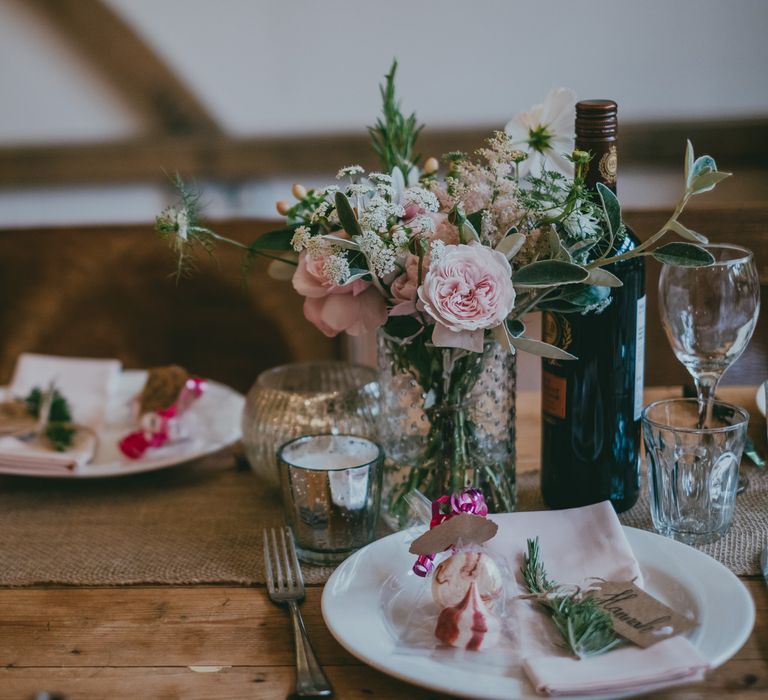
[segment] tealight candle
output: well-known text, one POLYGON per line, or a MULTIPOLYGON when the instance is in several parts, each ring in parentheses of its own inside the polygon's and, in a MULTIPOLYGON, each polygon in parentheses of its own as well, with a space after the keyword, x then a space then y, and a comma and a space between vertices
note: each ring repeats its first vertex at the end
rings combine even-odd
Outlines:
POLYGON ((299 558, 308 563, 319 564, 338 563, 355 550, 369 543, 373 539, 380 504, 383 454, 379 445, 365 438, 347 435, 326 435, 301 436, 281 446, 277 454, 284 505, 288 521, 293 530, 299 558))

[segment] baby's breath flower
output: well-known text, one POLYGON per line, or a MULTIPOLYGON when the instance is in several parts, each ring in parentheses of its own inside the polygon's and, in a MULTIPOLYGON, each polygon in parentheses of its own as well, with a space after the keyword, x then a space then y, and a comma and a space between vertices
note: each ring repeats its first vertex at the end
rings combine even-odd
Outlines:
POLYGON ((356 183, 354 184, 350 184, 346 189, 346 194, 350 197, 361 196, 365 196, 371 192, 371 188, 370 185, 361 183, 356 183))
POLYGON ((404 193, 403 198, 406 205, 410 204, 414 204, 421 209, 432 212, 437 212, 439 209, 439 203, 434 193, 421 187, 410 187, 404 193))
POLYGON ((328 197, 329 195, 333 195, 339 190, 338 186, 334 185, 329 185, 322 188, 318 191, 319 196, 324 197, 328 197))
POLYGON ((374 232, 370 230, 364 230, 362 235, 356 238, 362 252, 368 261, 370 267, 377 277, 382 278, 396 269, 396 257, 393 250, 387 246, 385 242, 374 232))
POLYGON ((442 258, 445 252, 445 242, 439 239, 434 239, 430 245, 430 269, 440 264, 442 258))
POLYGON ((307 247, 310 237, 310 228, 306 226, 298 226, 295 230, 291 240, 291 246, 296 252, 300 252, 307 247))
POLYGON ((377 195, 371 198, 364 210, 360 215, 359 220, 362 229, 382 233, 387 231, 390 226, 390 219, 394 219, 402 218, 406 212, 401 205, 390 202, 383 197, 377 195))
POLYGON ((393 180, 392 176, 388 174, 379 172, 373 172, 368 175, 369 180, 376 185, 383 184, 387 185, 391 185, 393 180))
POLYGON ((310 258, 316 258, 326 253, 328 249, 327 243, 319 236, 308 237, 306 244, 306 251, 310 258))
POLYGON ((415 233, 432 233, 435 229, 435 224, 432 218, 426 215, 418 215, 408 222, 408 227, 415 233))
POLYGON ((313 223, 317 222, 320 219, 326 217, 328 212, 331 207, 330 203, 326 201, 322 201, 315 209, 310 215, 310 221, 313 223))
POLYGON ((401 249, 407 247, 410 241, 410 235, 405 229, 398 227, 392 234, 392 243, 397 247, 401 249))
POLYGON ((346 256, 343 252, 339 252, 326 257, 323 266, 323 273, 328 280, 333 283, 339 285, 343 285, 348 279, 350 275, 350 267, 346 256))
POLYGON ((353 177, 356 175, 364 173, 364 169, 359 165, 352 165, 341 168, 336 175, 336 179, 342 179, 346 177, 353 177))

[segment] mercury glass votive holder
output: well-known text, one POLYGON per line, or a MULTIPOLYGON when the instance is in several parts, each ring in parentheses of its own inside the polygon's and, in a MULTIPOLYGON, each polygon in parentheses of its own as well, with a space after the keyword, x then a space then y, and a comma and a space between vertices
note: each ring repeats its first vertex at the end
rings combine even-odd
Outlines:
POLYGON ((322 565, 337 564, 354 551, 368 544, 374 539, 380 506, 383 469, 383 451, 377 443, 357 436, 324 434, 303 436, 290 441, 279 448, 277 455, 284 508, 287 521, 293 531, 299 559, 307 563, 322 565))
POLYGON ((326 433, 356 435, 374 440, 378 440, 377 423, 379 411, 379 394, 378 375, 373 368, 341 361, 318 361, 286 364, 272 368, 260 374, 247 396, 242 419, 242 430, 244 451, 253 471, 269 486, 279 487, 279 478, 276 457, 277 449, 290 439, 304 435, 326 433))

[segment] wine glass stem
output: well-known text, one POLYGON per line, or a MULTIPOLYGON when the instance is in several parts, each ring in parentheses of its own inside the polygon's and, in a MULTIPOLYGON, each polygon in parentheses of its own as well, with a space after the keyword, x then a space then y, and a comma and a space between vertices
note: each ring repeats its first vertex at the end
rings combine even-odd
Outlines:
POLYGON ((699 406, 699 411, 698 428, 700 429, 710 424, 712 416, 712 409, 715 396, 715 392, 721 375, 716 373, 706 373, 698 376, 694 377, 699 406))

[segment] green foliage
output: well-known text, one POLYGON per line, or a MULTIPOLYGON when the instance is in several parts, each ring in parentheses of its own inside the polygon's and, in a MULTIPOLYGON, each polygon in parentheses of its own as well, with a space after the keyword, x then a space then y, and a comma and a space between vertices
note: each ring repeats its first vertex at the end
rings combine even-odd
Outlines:
POLYGON ((341 225, 348 234, 353 237, 362 235, 362 233, 358 220, 348 199, 342 192, 335 193, 335 201, 336 209, 341 225))
POLYGON ((575 264, 559 260, 541 260, 521 268, 515 273, 513 280, 516 287, 550 287, 581 282, 589 277, 589 270, 575 264))
POLYGON ((525 584, 529 592, 538 596, 538 603, 549 612, 554 623, 570 650, 580 659, 602 654, 612 649, 622 642, 614 631, 611 615, 600 608, 593 599, 565 593, 558 594, 558 585, 549 579, 544 566, 540 559, 539 540, 536 538, 527 540, 527 551, 521 571, 525 584))
POLYGON ((249 245, 249 252, 256 254, 260 251, 292 251, 291 241, 296 229, 303 224, 293 224, 282 228, 267 232, 263 234, 249 245))
POLYGON ((653 257, 660 262, 667 264, 685 267, 698 267, 710 265, 714 263, 714 258, 710 252, 703 248, 695 244, 680 242, 673 242, 660 247, 653 251, 653 257))
POLYGON ((389 73, 385 76, 385 83, 379 87, 382 100, 382 115, 373 126, 368 129, 371 139, 373 149, 379 157, 383 169, 388 173, 397 167, 407 181, 409 170, 419 162, 421 156, 414 153, 415 143, 423 127, 417 121, 415 112, 407 117, 402 114, 400 103, 395 94, 395 78, 398 61, 394 60, 389 73))
MULTIPOLYGON (((68 401, 59 391, 52 387, 49 391, 52 395, 44 432, 46 438, 57 451, 63 451, 72 445, 74 436, 77 431, 72 425, 72 416, 68 401)), ((30 415, 39 418, 48 394, 38 387, 34 387, 24 400, 30 415)))

